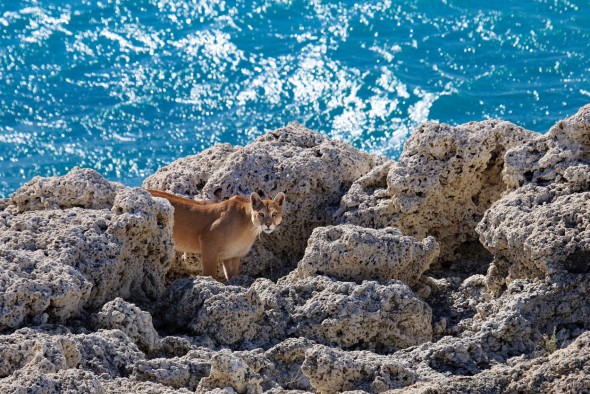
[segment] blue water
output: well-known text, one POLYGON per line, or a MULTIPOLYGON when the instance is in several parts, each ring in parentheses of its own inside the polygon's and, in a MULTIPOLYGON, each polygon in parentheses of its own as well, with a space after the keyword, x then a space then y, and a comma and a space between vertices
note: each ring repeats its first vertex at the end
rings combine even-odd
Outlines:
POLYGON ((588 1, 468 1, 436 0, 396 1, 283 1, 133 0, 28 0, 0 0, 0 196, 7 196, 32 176, 62 175, 75 166, 92 167, 111 179, 135 186, 161 166, 183 156, 197 153, 219 141, 244 145, 266 131, 295 120, 335 138, 343 139, 362 149, 395 157, 414 127, 427 119, 456 124, 499 117, 540 133, 590 101, 590 6, 588 1))

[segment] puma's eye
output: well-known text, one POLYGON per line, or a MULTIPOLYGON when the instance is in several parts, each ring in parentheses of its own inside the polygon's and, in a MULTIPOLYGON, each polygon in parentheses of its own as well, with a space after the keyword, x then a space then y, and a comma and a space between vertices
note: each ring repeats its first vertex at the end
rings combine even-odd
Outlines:
POLYGON ((263 212, 259 212, 258 215, 261 219, 262 218, 265 216, 263 212))
POLYGON ((272 215, 272 217, 276 217, 277 216, 277 212, 273 212, 272 215))

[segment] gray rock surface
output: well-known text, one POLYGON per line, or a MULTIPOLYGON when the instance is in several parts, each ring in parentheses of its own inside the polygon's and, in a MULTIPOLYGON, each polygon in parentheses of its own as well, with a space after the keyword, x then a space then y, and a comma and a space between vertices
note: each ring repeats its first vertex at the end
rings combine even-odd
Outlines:
POLYGON ((416 284, 424 272, 429 268, 430 264, 439 254, 439 246, 433 237, 428 237, 421 242, 412 237, 402 235, 398 229, 390 227, 381 229, 374 229, 352 225, 339 225, 337 226, 321 227, 314 229, 308 241, 308 246, 302 259, 298 264, 296 270, 289 274, 290 277, 301 278, 318 274, 327 275, 340 280, 351 281, 373 280, 384 281, 396 279, 410 285, 416 284))
POLYGON ((342 199, 341 206, 336 215, 339 222, 377 228, 392 226, 399 228, 404 235, 414 236, 420 240, 431 234, 441 246, 441 261, 456 260, 459 246, 466 242, 477 240, 476 226, 492 203, 497 200, 507 188, 502 179, 501 173, 504 167, 504 155, 506 150, 532 138, 533 133, 507 122, 493 121, 474 122, 455 127, 436 123, 425 123, 418 127, 407 141, 398 162, 384 164, 356 182, 342 199))
POLYGON ((419 344, 430 340, 432 335, 430 307, 415 296, 408 287, 400 282, 391 281, 384 284, 368 281, 358 285, 350 282, 339 282, 325 277, 315 276, 297 280, 289 278, 275 284, 267 280, 259 279, 248 289, 235 286, 225 286, 211 279, 199 277, 175 282, 161 300, 156 312, 161 318, 160 324, 189 328, 196 335, 205 336, 217 345, 235 345, 252 343, 260 346, 266 343, 276 343, 290 336, 299 336, 311 339, 317 342, 348 349, 355 348, 389 351, 419 344))
MULTIPOLYGON (((384 159, 371 156, 341 142, 332 140, 297 123, 291 123, 286 127, 270 132, 244 147, 232 148, 226 145, 215 147, 195 156, 180 159, 146 179, 142 185, 147 188, 155 188, 203 200, 220 201, 235 195, 247 196, 252 192, 257 192, 265 198, 272 198, 279 192, 286 192, 286 201, 283 213, 283 222, 271 236, 263 234, 257 242, 268 251, 245 257, 245 268, 252 274, 267 273, 270 269, 269 264, 279 259, 287 269, 292 268, 304 252, 308 238, 315 227, 333 224, 332 213, 351 184, 384 159), (261 254, 265 259, 257 259, 261 254)), ((277 270, 286 271, 281 267, 273 267, 277 270)), ((182 267, 182 261, 174 264, 182 267)))
MULTIPOLYGON (((18 206, 12 205, 0 212, 0 293, 0 329, 18 327, 29 322, 62 322, 81 313, 84 308, 95 308, 116 297, 157 298, 164 291, 164 278, 169 266, 173 251, 171 231, 172 221, 172 210, 170 205, 154 200, 144 190, 121 188, 112 199, 112 206, 99 209, 67 208, 67 203, 59 203, 60 208, 18 212, 18 206)), ((105 180, 85 170, 74 170, 63 178, 92 180, 96 181, 97 194, 106 187, 105 180)), ((44 180, 39 178, 16 191, 15 195, 26 195, 35 194, 40 185, 61 184, 64 180, 56 179, 44 180)), ((84 184, 88 201, 77 200, 80 205, 94 208, 91 191, 94 184, 89 182, 84 184)), ((61 197, 57 195, 44 201, 58 201, 61 197)))
POLYGON ((76 167, 63 177, 35 177, 24 185, 11 195, 11 201, 20 212, 24 211, 46 209, 60 209, 76 207, 92 209, 102 209, 112 207, 117 193, 125 187, 121 184, 109 182, 97 172, 90 169, 82 169, 76 167))
POLYGON ((118 297, 111 301, 105 304, 95 318, 94 324, 96 328, 103 329, 119 329, 124 333, 141 349, 147 353, 153 353, 159 346, 159 337, 157 332, 153 327, 151 315, 147 312, 143 311, 132 303, 125 302, 122 298, 118 297))
POLYGON ((498 291, 506 281, 522 278, 551 276, 561 272, 590 273, 590 106, 585 106, 575 115, 558 123, 548 133, 507 152, 506 184, 517 188, 492 205, 477 228, 482 244, 494 254, 495 258, 488 276, 489 287, 498 291))

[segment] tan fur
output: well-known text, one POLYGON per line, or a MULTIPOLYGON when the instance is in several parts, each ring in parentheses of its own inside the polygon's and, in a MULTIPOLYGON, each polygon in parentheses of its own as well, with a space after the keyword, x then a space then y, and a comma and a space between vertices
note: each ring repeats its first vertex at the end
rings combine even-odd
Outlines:
POLYGON ((227 280, 240 273, 241 258, 247 254, 258 235, 262 232, 271 233, 282 220, 282 210, 285 197, 283 193, 278 193, 274 200, 261 200, 257 193, 252 193, 249 199, 243 197, 235 196, 225 201, 216 203, 209 203, 199 202, 160 191, 147 189, 153 196, 167 199, 174 208, 174 218, 173 235, 176 245, 176 250, 180 252, 200 253, 202 258, 203 275, 211 276, 217 279, 217 263, 222 260, 225 275, 227 280))

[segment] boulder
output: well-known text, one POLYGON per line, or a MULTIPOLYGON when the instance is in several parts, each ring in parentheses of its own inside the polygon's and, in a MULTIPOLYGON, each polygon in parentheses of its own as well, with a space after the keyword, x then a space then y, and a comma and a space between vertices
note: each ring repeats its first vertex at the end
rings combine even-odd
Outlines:
POLYGON ((152 353, 159 347, 159 336, 153 326, 151 315, 147 312, 143 311, 132 303, 125 302, 122 298, 118 297, 111 301, 105 304, 95 317, 94 322, 95 327, 99 329, 119 329, 124 333, 141 349, 146 353, 152 353))
POLYGON ((393 279, 399 280, 411 286, 417 283, 422 274, 430 267, 430 263, 438 256, 439 246, 433 237, 428 237, 421 241, 409 236, 404 236, 398 229, 390 227, 379 229, 374 229, 352 225, 339 225, 315 228, 308 241, 308 245, 303 258, 298 264, 296 270, 289 276, 301 278, 317 274, 329 276, 340 280, 360 282, 364 280, 387 281, 393 279))
POLYGON ((343 198, 336 216, 338 222, 376 228, 392 226, 400 229, 403 234, 413 236, 420 240, 430 235, 435 237, 441 248, 440 261, 456 260, 461 245, 478 239, 475 228, 491 204, 498 199, 507 188, 502 179, 505 152, 512 147, 517 146, 532 138, 533 133, 507 122, 494 121, 468 123, 456 127, 430 122, 420 125, 406 142, 399 161, 395 163, 385 163, 357 181, 343 198))
POLYGON ((160 324, 170 327, 189 328, 193 334, 210 338, 215 345, 247 348, 280 342, 289 337, 303 337, 322 343, 347 349, 370 349, 384 352, 416 345, 430 340, 432 336, 431 311, 427 304, 417 298, 407 286, 397 281, 390 281, 382 284, 372 281, 366 281, 360 284, 341 282, 322 276, 315 276, 296 280, 290 278, 282 280, 277 284, 260 278, 247 289, 236 286, 224 286, 208 278, 195 278, 178 281, 171 285, 155 310, 161 318, 160 324))
MULTIPOLYGON (((86 308, 96 308, 117 297, 141 299, 155 299, 163 293, 165 276, 173 255, 172 224, 172 210, 169 204, 152 199, 148 193, 140 189, 121 188, 112 199, 112 205, 106 208, 93 208, 69 207, 64 203, 60 203, 58 208, 19 211, 14 204, 0 212, 0 289, 0 329, 18 327, 26 323, 63 322, 69 318, 78 315, 86 308)), ((19 189, 15 195, 28 195, 27 190, 43 184, 63 184, 63 180, 54 179, 50 181, 38 180, 19 189)), ((87 176, 90 172, 83 170, 73 170, 66 178, 76 178, 81 171, 84 179, 97 179, 97 190, 104 190, 106 181, 101 178, 87 176)), ((62 201, 59 195, 52 196, 46 195, 46 201, 62 201)), ((84 187, 90 191, 93 184, 85 182, 84 187)))
POLYGON ((505 283, 520 278, 544 278, 563 272, 584 274, 590 272, 590 106, 585 106, 575 115, 557 124, 546 134, 507 152, 506 184, 515 189, 491 206, 477 227, 481 242, 495 257, 488 275, 489 288, 499 291, 505 283))

